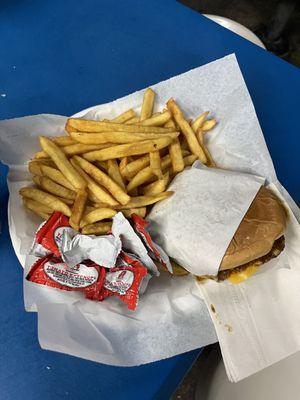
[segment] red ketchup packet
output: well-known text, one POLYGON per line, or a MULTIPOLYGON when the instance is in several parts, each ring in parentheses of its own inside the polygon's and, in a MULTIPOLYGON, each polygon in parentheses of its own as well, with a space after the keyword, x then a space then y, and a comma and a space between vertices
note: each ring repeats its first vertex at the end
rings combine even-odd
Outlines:
POLYGON ((48 255, 39 259, 38 259, 31 269, 26 278, 29 281, 42 285, 48 286, 62 290, 71 291, 77 291, 84 292, 85 296, 90 299, 96 299, 103 286, 106 270, 95 263, 88 260, 82 262, 71 269, 59 258, 52 255, 48 255))
POLYGON ((146 229, 148 222, 139 216, 133 213, 132 217, 133 226, 135 231, 139 235, 143 242, 149 252, 149 254, 153 259, 159 261, 170 273, 174 273, 168 256, 162 248, 158 244, 154 243, 149 233, 146 229))
POLYGON ((141 286, 144 278, 149 279, 150 275, 147 273, 147 269, 134 255, 123 252, 121 252, 118 258, 116 267, 109 269, 106 273, 104 284, 99 296, 99 300, 102 300, 107 297, 116 296, 120 298, 123 302, 127 304, 128 309, 135 310, 137 306, 141 286))
POLYGON ((40 226, 36 234, 34 243, 29 253, 39 257, 44 256, 52 253, 58 257, 62 256, 60 253, 61 235, 63 230, 68 229, 72 233, 76 234, 77 232, 70 227, 69 222, 69 218, 59 212, 54 212, 48 220, 40 226))

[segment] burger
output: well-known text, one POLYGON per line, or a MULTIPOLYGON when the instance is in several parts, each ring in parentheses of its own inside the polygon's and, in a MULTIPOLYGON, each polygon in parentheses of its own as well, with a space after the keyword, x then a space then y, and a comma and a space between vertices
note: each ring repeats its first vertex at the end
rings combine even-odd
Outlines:
MULTIPOLYGON (((197 280, 202 281, 206 279, 213 279, 219 281, 223 281, 227 279, 233 283, 240 283, 254 274, 261 265, 276 257, 284 250, 285 244, 284 232, 286 226, 287 214, 283 205, 276 195, 270 190, 264 187, 261 187, 235 233, 222 259, 217 276, 208 275, 197 277, 197 280)), ((188 272, 172 261, 174 271, 176 275, 183 275, 188 272)))

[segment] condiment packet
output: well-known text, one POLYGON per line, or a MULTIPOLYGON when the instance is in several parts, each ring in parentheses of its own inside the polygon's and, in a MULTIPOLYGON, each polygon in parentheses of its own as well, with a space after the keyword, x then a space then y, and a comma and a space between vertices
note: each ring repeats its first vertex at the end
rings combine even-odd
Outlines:
POLYGON ((162 248, 157 244, 153 241, 149 233, 146 229, 148 222, 139 216, 135 214, 132 216, 132 220, 134 227, 135 231, 139 236, 148 250, 152 258, 160 262, 164 268, 168 270, 171 273, 173 273, 172 265, 168 256, 162 248))
POLYGON ((159 272, 154 262, 149 255, 147 249, 128 221, 120 211, 113 217, 112 234, 116 237, 120 237, 122 244, 123 249, 138 256, 141 261, 147 268, 152 275, 159 276, 159 272))
MULTIPOLYGON (((137 306, 141 286, 144 279, 146 278, 146 285, 149 281, 149 274, 147 273, 147 269, 138 258, 131 254, 122 251, 117 261, 117 266, 109 270, 106 274, 104 284, 99 296, 99 300, 105 299, 106 297, 115 296, 119 297, 123 302, 127 304, 128 309, 135 310, 137 306)), ((143 290, 145 290, 144 286, 143 290)))
POLYGON ((109 235, 98 236, 77 234, 74 237, 67 229, 62 232, 61 239, 61 256, 65 263, 71 268, 75 266, 83 260, 89 259, 102 266, 110 268, 114 267, 118 256, 121 250, 122 244, 120 238, 109 235))
POLYGON ((58 257, 62 256, 60 250, 63 232, 68 232, 69 237, 73 237, 78 233, 74 229, 70 227, 69 222, 69 218, 64 215, 60 212, 54 212, 48 220, 40 225, 36 233, 34 241, 30 250, 29 254, 33 255, 37 257, 43 257, 51 253, 58 257))
POLYGON ((77 265, 72 270, 59 258, 52 255, 48 255, 39 259, 38 259, 29 272, 26 278, 29 281, 42 285, 48 286, 62 290, 71 291, 77 291, 84 292, 88 298, 94 298, 99 293, 103 286, 106 272, 104 268, 91 261, 85 261, 77 265))

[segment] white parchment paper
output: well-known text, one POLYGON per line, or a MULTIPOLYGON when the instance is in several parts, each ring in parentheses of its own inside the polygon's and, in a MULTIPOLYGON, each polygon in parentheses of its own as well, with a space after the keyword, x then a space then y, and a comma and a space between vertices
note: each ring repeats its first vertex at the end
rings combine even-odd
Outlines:
MULTIPOLYGON (((165 358, 200 347, 217 340, 215 330, 201 293, 192 277, 173 278, 163 275, 152 279, 145 294, 141 299, 137 312, 131 313, 116 299, 100 303, 83 301, 79 293, 68 293, 24 282, 24 295, 26 310, 39 310, 39 341, 43 348, 62 352, 104 363, 115 365, 137 365, 165 358)), ((177 100, 189 118, 194 118, 204 111, 211 110, 219 123, 208 136, 208 146, 218 165, 223 168, 262 176, 275 184, 294 211, 298 213, 297 207, 283 187, 279 184, 249 95, 235 57, 232 55, 152 86, 158 95, 157 103, 160 108, 171 96, 177 100)), ((41 134, 49 136, 63 134, 65 116, 39 115, 0 122, 0 159, 11 167, 8 179, 10 195, 9 222, 11 238, 17 255, 27 271, 34 258, 25 256, 31 244, 35 230, 40 221, 25 211, 21 204, 18 193, 19 188, 30 183, 25 164, 39 146, 36 137, 41 134)), ((76 115, 94 118, 111 118, 131 107, 138 109, 142 101, 143 91, 139 91, 116 101, 86 110, 76 115)), ((267 292, 261 308, 269 311, 262 314, 267 327, 270 315, 276 315, 279 310, 272 307, 267 292)), ((277 354, 284 336, 276 335, 276 340, 270 351, 277 354)), ((280 359, 299 348, 294 340, 288 351, 280 352, 280 359)), ((225 360, 227 358, 226 337, 219 335, 225 360)), ((289 290, 291 276, 288 269, 284 269, 286 278, 284 290, 289 290)), ((257 370, 268 364, 255 364, 257 370)), ((239 290, 232 286, 232 297, 239 290)), ((282 304, 281 312, 285 312, 285 304, 282 304)), ((256 345, 261 347, 265 343, 261 341, 256 345)), ((249 313, 244 319, 252 318, 249 313)), ((244 369, 240 362, 239 368, 244 369)))

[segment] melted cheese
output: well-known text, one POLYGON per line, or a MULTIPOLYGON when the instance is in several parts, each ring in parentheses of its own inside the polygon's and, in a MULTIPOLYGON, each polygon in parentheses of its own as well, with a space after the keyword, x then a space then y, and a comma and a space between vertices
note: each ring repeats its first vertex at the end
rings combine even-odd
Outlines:
POLYGON ((245 270, 231 274, 228 278, 229 281, 234 284, 238 284, 244 281, 256 273, 259 267, 259 266, 252 265, 252 266, 247 267, 245 270))

